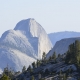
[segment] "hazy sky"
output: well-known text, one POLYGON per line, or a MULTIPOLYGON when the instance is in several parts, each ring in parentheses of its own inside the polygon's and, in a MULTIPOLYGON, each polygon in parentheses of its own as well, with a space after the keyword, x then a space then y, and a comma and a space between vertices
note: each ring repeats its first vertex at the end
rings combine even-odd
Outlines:
POLYGON ((41 24, 44 29, 45 29, 47 33, 62 31, 76 31, 80 32, 80 0, 0 0, 0 36, 1 36, 3 32, 7 30, 12 29, 15 27, 16 23, 23 19, 32 18, 34 18, 37 22, 41 24))

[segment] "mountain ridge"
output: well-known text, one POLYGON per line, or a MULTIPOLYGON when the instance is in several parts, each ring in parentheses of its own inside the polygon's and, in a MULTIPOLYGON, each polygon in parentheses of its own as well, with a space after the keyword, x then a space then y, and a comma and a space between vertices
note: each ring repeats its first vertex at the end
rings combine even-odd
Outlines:
POLYGON ((0 58, 0 64, 2 65, 3 63, 6 64, 0 67, 3 71, 3 67, 6 67, 7 63, 8 63, 11 68, 12 66, 14 70, 18 70, 21 71, 23 65, 24 67, 24 64, 27 68, 33 61, 37 61, 35 60, 43 58, 42 57, 43 52, 45 52, 47 54, 50 49, 51 49, 52 45, 48 37, 48 36, 45 31, 40 24, 35 21, 36 20, 29 18, 31 19, 21 20, 21 21, 17 23, 16 27, 13 30, 9 30, 3 33, 1 38, 0 41, 0 56, 2 56, 2 58, 0 58), (43 47, 46 45, 48 47, 43 47), (13 67, 13 63, 14 65, 16 67, 13 67))
POLYGON ((68 38, 72 38, 79 37, 80 36, 80 32, 70 31, 60 31, 62 32, 49 33, 48 35, 53 45, 54 46, 56 42, 62 39, 68 38))

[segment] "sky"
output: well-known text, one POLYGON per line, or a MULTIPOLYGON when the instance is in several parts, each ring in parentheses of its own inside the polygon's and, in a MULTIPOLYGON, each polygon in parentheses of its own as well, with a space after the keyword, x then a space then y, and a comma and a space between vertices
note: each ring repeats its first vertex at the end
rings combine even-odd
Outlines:
POLYGON ((47 33, 51 33, 63 31, 73 31, 80 32, 80 0, 0 0, 0 36, 7 30, 11 29, 15 29, 14 28, 18 22, 24 19, 33 18, 39 23, 40 23, 47 33))

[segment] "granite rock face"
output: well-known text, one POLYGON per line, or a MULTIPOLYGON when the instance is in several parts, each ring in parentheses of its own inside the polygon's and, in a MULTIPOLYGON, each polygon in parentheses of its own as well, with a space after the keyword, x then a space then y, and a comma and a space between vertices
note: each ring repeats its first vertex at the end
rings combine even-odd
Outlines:
POLYGON ((37 23, 34 19, 30 18, 29 19, 23 20, 17 23, 16 27, 12 30, 9 30, 3 33, 2 37, 0 39, 0 66, 1 64, 0 68, 0 71, 4 69, 3 68, 7 66, 7 64, 16 71, 20 71, 18 70, 22 71, 21 70, 24 65, 27 67, 34 61, 36 61, 36 59, 41 59, 42 57, 43 52, 45 52, 47 54, 52 47, 52 45, 48 37, 48 36, 45 31, 39 23, 37 23))

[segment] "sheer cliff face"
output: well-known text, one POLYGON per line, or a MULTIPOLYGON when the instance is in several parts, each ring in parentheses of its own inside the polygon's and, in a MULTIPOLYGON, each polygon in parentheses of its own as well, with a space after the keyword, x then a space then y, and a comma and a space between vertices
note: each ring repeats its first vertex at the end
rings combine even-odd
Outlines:
POLYGON ((19 22, 14 29, 14 30, 18 31, 17 30, 21 31, 22 34, 25 35, 31 45, 34 50, 35 53, 33 53, 37 55, 36 56, 40 59, 42 56, 43 52, 47 53, 50 49, 51 49, 52 45, 45 31, 40 24, 35 21, 36 20, 29 18, 31 19, 24 20, 19 22))
POLYGON ((3 34, 0 40, 0 66, 1 64, 0 68, 3 69, 5 67, 6 67, 7 64, 15 70, 21 70, 22 66, 24 66, 24 64, 27 68, 29 64, 30 64, 37 59, 41 59, 42 57, 43 52, 49 53, 48 52, 52 47, 52 45, 45 31, 41 26, 40 24, 35 21, 35 20, 30 18, 30 19, 20 21, 16 26, 14 29, 15 30, 9 30, 4 33, 3 34))

